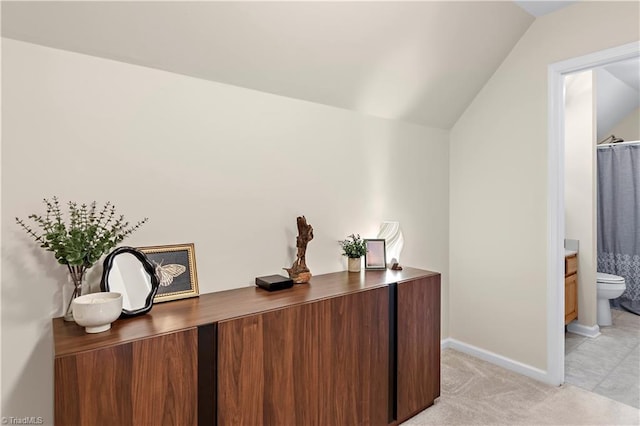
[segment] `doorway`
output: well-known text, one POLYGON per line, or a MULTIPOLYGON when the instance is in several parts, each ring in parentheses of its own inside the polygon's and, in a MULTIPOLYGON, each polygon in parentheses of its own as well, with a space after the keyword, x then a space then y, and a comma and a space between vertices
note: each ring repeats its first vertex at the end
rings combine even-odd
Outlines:
POLYGON ((549 382, 558 385, 564 383, 564 364, 565 360, 564 349, 564 240, 565 236, 564 199, 565 146, 564 141, 565 130, 564 113, 564 84, 565 76, 582 71, 592 69, 635 58, 640 57, 640 41, 549 65, 548 71, 548 97, 549 101, 548 114, 549 129, 548 140, 548 256, 547 287, 547 373, 549 382))

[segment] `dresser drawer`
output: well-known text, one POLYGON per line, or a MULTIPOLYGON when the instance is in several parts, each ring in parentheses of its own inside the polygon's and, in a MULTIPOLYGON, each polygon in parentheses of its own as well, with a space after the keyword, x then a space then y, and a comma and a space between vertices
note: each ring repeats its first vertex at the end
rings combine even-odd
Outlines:
POLYGON ((565 257, 565 276, 567 276, 573 274, 577 272, 577 255, 573 255, 569 257, 565 257))

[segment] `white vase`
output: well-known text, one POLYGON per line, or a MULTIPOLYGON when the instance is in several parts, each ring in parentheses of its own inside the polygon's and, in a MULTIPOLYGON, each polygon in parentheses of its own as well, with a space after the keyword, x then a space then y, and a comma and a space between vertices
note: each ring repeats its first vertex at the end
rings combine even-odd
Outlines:
POLYGON ((361 270, 361 257, 357 257, 359 258, 348 258, 348 271, 351 272, 360 272, 361 270))
POLYGON ((381 239, 385 239, 386 249, 386 256, 387 260, 396 259, 399 263, 400 255, 404 245, 404 238, 398 222, 392 221, 386 221, 381 224, 377 238, 381 239))

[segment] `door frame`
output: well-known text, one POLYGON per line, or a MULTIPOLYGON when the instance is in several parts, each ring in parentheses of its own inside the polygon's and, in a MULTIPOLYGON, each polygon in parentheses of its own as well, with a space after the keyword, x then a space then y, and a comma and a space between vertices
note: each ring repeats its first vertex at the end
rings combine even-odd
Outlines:
POLYGON ((564 210, 564 76, 640 56, 640 41, 634 42, 554 63, 548 66, 548 140, 547 219, 548 223, 547 272, 547 382, 556 385, 564 384, 564 237, 565 233, 564 210))

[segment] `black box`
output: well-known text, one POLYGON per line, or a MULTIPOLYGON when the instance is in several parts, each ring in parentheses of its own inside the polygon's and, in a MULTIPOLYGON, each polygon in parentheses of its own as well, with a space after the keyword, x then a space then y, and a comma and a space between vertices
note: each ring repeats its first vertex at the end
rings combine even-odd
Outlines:
POLYGON ((256 285, 269 291, 273 291, 278 290, 289 288, 293 286, 293 280, 279 275, 269 275, 271 276, 256 277, 255 281, 256 285))

